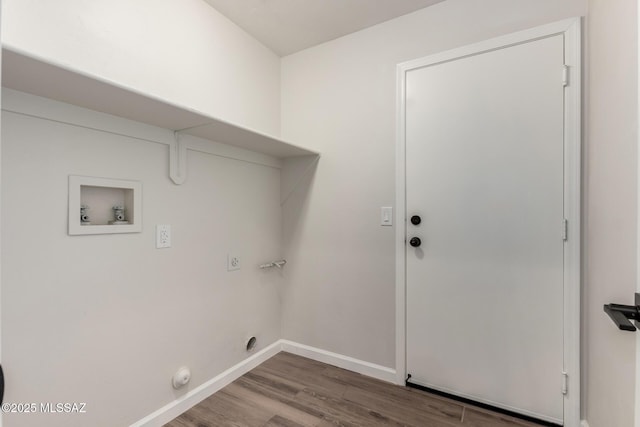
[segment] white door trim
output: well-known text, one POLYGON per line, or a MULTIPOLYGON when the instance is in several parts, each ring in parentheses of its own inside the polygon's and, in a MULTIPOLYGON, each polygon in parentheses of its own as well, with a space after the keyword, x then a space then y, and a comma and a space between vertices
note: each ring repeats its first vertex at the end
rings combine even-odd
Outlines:
MULTIPOLYGON (((640 108, 638 114, 638 137, 637 144, 638 148, 637 157, 637 188, 636 192, 638 197, 637 204, 637 218, 636 222, 637 228, 637 247, 636 260, 637 264, 636 281, 636 292, 640 292, 640 108)), ((635 366, 636 370, 635 377, 635 403, 634 408, 635 426, 640 426, 640 333, 636 333, 636 362, 635 366)), ((639 30, 637 35, 638 49, 638 67, 640 67, 640 32, 639 30)), ((637 99, 640 101, 640 68, 638 68, 639 72, 637 73, 638 87, 637 99)), ((640 8, 638 8, 638 22, 640 22, 640 8)))
POLYGON ((563 34, 565 46, 565 63, 569 68, 569 79, 565 91, 565 192, 564 201, 565 217, 568 221, 568 238, 564 250, 565 280, 564 297, 564 369, 568 376, 568 386, 564 401, 564 426, 571 427, 580 427, 580 308, 581 226, 580 222, 581 166, 581 18, 573 18, 499 37, 397 65, 397 100, 396 117, 397 123, 396 146, 396 216, 397 220, 396 235, 396 382, 404 385, 406 376, 406 200, 405 115, 405 87, 406 73, 411 70, 463 57, 503 48, 533 40, 563 34))
MULTIPOLYGON (((0 161, 2 156, 2 139, 0 134, 0 161)), ((0 413, 0 427, 4 426, 3 425, 3 415, 1 410, 0 413)), ((0 82, 1 80, 1 74, 2 56, 0 52, 0 82)), ((2 350, 0 344, 0 365, 2 361, 2 350)), ((2 0, 0 0, 0 22, 1 20, 2 0)), ((0 311, 0 332, 2 329, 1 327, 2 323, 2 317, 0 311)), ((0 85, 0 105, 1 103, 2 89, 0 85)), ((0 302, 2 298, 1 283, 0 284, 0 302)), ((1 127, 1 114, 2 116, 1 110, 1 104, 0 106, 0 129, 1 127)), ((0 274, 1 272, 1 267, 2 263, 1 260, 2 258, 0 253, 0 274)), ((1 242, 1 229, 1 225, 0 226, 0 244, 1 242)), ((0 333, 0 343, 2 342, 0 333)), ((1 190, 0 192, 0 199, 1 197, 1 190)), ((0 167, 0 173, 1 171, 1 165, 0 167)), ((2 223, 0 219, 0 223, 2 223)))

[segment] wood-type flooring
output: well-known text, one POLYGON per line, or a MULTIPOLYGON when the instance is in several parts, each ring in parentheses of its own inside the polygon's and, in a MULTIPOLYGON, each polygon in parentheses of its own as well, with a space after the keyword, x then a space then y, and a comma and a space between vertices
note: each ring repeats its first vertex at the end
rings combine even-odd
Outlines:
POLYGON ((302 426, 317 427, 354 426, 477 427, 540 427, 535 424, 454 401, 414 389, 394 385, 349 371, 288 353, 281 352, 170 422, 164 427, 295 427, 302 426))

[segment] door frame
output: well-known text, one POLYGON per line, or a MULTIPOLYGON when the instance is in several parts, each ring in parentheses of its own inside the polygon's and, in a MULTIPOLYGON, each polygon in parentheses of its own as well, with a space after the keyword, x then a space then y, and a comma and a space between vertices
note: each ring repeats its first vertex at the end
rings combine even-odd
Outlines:
MULTIPOLYGON (((638 108, 637 147, 637 161, 636 165, 637 169, 636 187, 637 202, 636 225, 637 229, 636 234, 637 241, 636 246, 636 292, 640 294, 640 108, 638 108)), ((640 426, 640 332, 636 334, 635 375, 635 393, 634 416, 634 426, 640 426)), ((637 83, 638 81, 637 96, 638 103, 640 106, 640 6, 637 9, 637 16, 636 35, 638 60, 637 83)))
MULTIPOLYGON (((564 426, 576 427, 580 426, 580 338, 581 228, 580 206, 581 200, 581 18, 573 18, 498 37, 478 43, 435 54, 430 56, 402 63, 397 66, 396 147, 396 279, 396 383, 404 386, 407 374, 406 367, 406 209, 405 104, 406 76, 409 71, 428 66, 560 34, 564 36, 565 64, 568 68, 567 84, 565 88, 564 107, 564 213, 568 222, 567 233, 568 238, 564 247, 564 305, 563 336, 564 372, 567 376, 567 392, 564 396, 564 426)), ((562 70, 558 70, 558 79, 562 82, 562 70)))
MULTIPOLYGON (((0 310, 0 367, 2 362, 2 340, 1 336, 2 326, 1 328, 2 322, 1 307, 0 310)), ((2 300, 1 271, 2 269, 2 258, 0 252, 0 303, 2 300)), ((2 102, 2 87, 0 84, 0 129, 1 129, 2 114, 2 110, 1 106, 2 102)), ((2 143, 2 136, 0 131, 0 173, 1 171, 2 143)), ((2 80, 2 75, 1 71, 2 67, 2 54, 0 48, 0 83, 2 80)), ((3 413, 4 412, 0 411, 0 427, 4 426, 3 425, 3 413)), ((3 392, 6 391, 4 388, 5 383, 4 372, 2 375, 2 382, 3 392)), ((0 21, 1 23, 2 11, 2 0, 0 0, 0 21)), ((3 224, 0 217, 0 244, 1 242, 2 228, 1 224, 3 224)), ((1 195, 1 184, 0 186, 0 197, 1 195)))

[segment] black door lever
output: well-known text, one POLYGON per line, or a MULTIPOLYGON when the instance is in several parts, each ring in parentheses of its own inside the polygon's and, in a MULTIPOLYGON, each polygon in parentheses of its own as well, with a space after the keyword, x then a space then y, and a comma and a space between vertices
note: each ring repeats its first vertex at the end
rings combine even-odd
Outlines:
POLYGON ((0 405, 3 401, 4 391, 4 375, 1 364, 0 367, 0 405))
POLYGON ((640 327, 640 294, 636 292, 635 297, 636 306, 616 304, 604 304, 604 310, 617 326, 620 330, 629 331, 635 331, 636 327, 640 327), (630 320, 634 320, 635 325, 630 320))

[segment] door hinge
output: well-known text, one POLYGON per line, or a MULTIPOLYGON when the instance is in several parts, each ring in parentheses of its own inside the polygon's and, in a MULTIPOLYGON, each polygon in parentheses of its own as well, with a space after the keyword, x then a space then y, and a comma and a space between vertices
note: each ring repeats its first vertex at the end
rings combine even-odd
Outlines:
POLYGON ((568 239, 568 221, 567 219, 563 219, 562 228, 562 237, 563 241, 567 241, 568 239))
POLYGON ((563 371, 562 374, 562 394, 565 395, 568 393, 568 375, 567 373, 563 371))
POLYGON ((562 75, 563 87, 565 87, 569 85, 569 66, 565 65, 563 67, 562 75))

